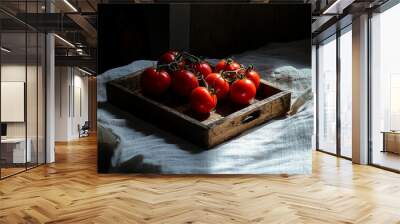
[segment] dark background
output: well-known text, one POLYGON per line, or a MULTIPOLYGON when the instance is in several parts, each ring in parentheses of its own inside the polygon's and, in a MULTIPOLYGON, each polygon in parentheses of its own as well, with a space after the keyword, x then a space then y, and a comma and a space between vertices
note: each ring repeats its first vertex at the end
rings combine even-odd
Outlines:
MULTIPOLYGON (((232 4, 190 4, 190 30, 188 43, 190 52, 197 55, 213 58, 222 58, 245 51, 259 48, 271 42, 285 42, 311 38, 311 9, 309 4, 298 4, 279 5, 271 4, 248 4, 244 3, 232 4)), ((168 4, 133 4, 123 5, 119 4, 113 5, 106 4, 99 5, 98 24, 98 69, 99 75, 109 69, 125 65, 139 59, 156 60, 164 52, 170 49, 170 8, 168 4)))

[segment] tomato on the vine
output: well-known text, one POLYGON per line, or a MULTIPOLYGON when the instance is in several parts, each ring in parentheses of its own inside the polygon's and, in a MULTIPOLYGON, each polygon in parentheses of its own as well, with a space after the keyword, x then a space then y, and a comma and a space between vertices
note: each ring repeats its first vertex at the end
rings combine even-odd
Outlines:
POLYGON ((243 105, 247 105, 251 103, 255 97, 256 95, 256 88, 253 82, 246 78, 244 79, 239 79, 233 82, 230 88, 230 97, 231 101, 237 104, 243 105))
POLYGON ((246 77, 252 81, 256 87, 257 88, 259 87, 260 81, 260 76, 258 72, 254 70, 253 66, 249 66, 245 71, 244 73, 246 77))
POLYGON ((158 61, 158 64, 161 65, 169 64, 173 62, 179 54, 179 52, 171 50, 169 50, 169 51, 163 54, 158 61))
POLYGON ((205 79, 211 72, 212 74, 212 69, 210 65, 206 62, 204 61, 200 61, 198 62, 194 62, 191 66, 193 70, 197 73, 200 73, 205 79))
POLYGON ((171 81, 170 75, 164 70, 157 71, 156 68, 151 67, 146 69, 145 70, 141 76, 141 86, 144 92, 150 94, 154 95, 158 95, 166 91, 170 85, 171 81))
POLYGON ((228 71, 233 71, 237 70, 241 68, 240 64, 231 59, 222 59, 217 63, 215 68, 215 72, 228 71))
POLYGON ((220 100, 226 97, 226 96, 229 92, 229 85, 228 81, 223 78, 221 74, 217 73, 210 73, 205 79, 209 87, 210 88, 214 90, 216 94, 218 99, 220 100))
POLYGON ((181 96, 188 97, 191 93, 193 89, 199 86, 199 83, 197 77, 191 72, 187 70, 179 70, 174 73, 174 76, 172 82, 172 90, 177 94, 181 96))
POLYGON ((217 96, 204 87, 197 87, 191 92, 190 99, 190 105, 191 107, 196 113, 201 114, 207 114, 209 113, 216 107, 217 103, 217 96))

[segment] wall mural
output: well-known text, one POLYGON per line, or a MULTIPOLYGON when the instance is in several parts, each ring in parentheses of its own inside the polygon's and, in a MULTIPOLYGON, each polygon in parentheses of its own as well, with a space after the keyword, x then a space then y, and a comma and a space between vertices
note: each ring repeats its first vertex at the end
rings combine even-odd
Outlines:
POLYGON ((229 4, 189 4, 153 4, 99 5, 98 26, 98 138, 98 172, 105 173, 211 174, 248 174, 311 173, 311 142, 313 131, 313 103, 311 87, 311 10, 309 5, 229 4))

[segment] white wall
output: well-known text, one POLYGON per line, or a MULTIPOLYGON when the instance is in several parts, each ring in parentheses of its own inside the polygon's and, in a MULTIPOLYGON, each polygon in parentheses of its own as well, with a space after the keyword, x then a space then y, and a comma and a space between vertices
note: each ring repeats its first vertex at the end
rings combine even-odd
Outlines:
POLYGON ((70 67, 56 67, 56 76, 55 107, 55 123, 56 127, 55 138, 56 141, 70 141, 79 137, 78 129, 78 125, 83 125, 85 121, 88 121, 88 78, 81 72, 78 69, 70 67))
POLYGON ((74 69, 74 79, 72 85, 71 91, 73 90, 71 98, 71 121, 70 119, 71 124, 70 135, 72 139, 79 138, 78 125, 83 125, 88 119, 88 78, 78 71, 79 70, 74 69))
MULTIPOLYGON (((22 64, 3 64, 1 67, 1 81, 6 81, 4 82, 11 81, 26 82, 25 77, 26 79, 26 70, 29 74, 33 73, 36 73, 36 67, 32 66, 29 66, 25 67, 25 64, 21 65, 22 64)), ((25 137, 25 130, 26 122, 7 122, 7 133, 8 137, 25 137)), ((32 92, 28 92, 27 95, 29 97, 35 97, 36 99, 36 88, 35 91, 31 93, 32 92)), ((28 119, 29 123, 32 119, 28 114, 28 119)), ((1 110, 5 110, 8 108, 1 108, 1 110)), ((33 125, 29 125, 30 128, 33 125)), ((27 99, 29 102, 32 101, 27 99)))
MULTIPOLYGON (((1 66, 1 75, 2 81, 20 81, 25 82, 25 74, 26 76, 25 68, 26 70, 25 64, 21 65, 15 64, 6 64, 1 66)), ((28 67, 28 71, 30 69, 32 69, 32 67, 28 67)))
MULTIPOLYGON (((27 144, 30 144, 32 159, 35 163, 37 158, 39 163, 44 163, 45 138, 45 131, 44 129, 45 125, 44 114, 45 98, 44 94, 45 90, 43 89, 44 85, 44 76, 41 66, 31 65, 25 66, 25 64, 11 63, 6 63, 1 66, 1 82, 24 82, 26 86, 26 101, 22 102, 22 108, 18 108, 19 112, 24 114, 26 113, 27 118, 20 122, 6 122, 7 126, 7 138, 24 138, 26 135, 29 140, 27 144)), ((16 113, 16 111, 8 111, 13 108, 1 107, 2 112, 6 112, 16 113)), ((22 89, 20 93, 21 94, 25 94, 24 89, 22 89)), ((8 96, 2 95, 2 98, 8 96)))
MULTIPOLYGON (((1 68, 1 81, 18 81, 25 82, 25 78, 26 70, 25 63, 24 65, 14 64, 9 64, 7 65, 2 65, 1 68)), ((11 123, 7 123, 7 137, 25 137, 25 129, 26 125, 25 122, 9 122, 11 123)), ((1 110, 5 110, 7 108, 1 108, 1 110)))
POLYGON ((70 82, 69 80, 68 71, 69 71, 67 67, 56 67, 55 70, 55 128, 55 141, 68 141, 68 115, 69 117, 68 110, 69 106, 68 102, 69 98, 68 93, 68 87, 70 82))

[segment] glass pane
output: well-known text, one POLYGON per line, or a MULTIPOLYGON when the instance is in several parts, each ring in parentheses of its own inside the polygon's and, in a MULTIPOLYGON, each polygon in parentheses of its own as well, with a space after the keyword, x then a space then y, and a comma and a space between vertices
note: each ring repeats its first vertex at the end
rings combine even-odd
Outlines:
POLYGON ((332 153, 336 153, 336 40, 334 36, 331 41, 320 45, 318 49, 318 110, 319 114, 318 119, 318 146, 320 150, 326 151, 332 153))
POLYGON ((340 40, 340 67, 341 71, 340 76, 340 110, 341 132, 341 155, 351 158, 352 156, 352 34, 351 30, 341 35, 340 40))
POLYGON ((400 107, 399 103, 400 89, 400 66, 398 54, 400 51, 400 31, 398 28, 398 21, 400 21, 400 5, 397 5, 392 8, 380 14, 374 15, 372 19, 372 75, 371 79, 372 97, 371 102, 372 106, 371 119, 372 123, 371 127, 372 139, 372 163, 394 169, 400 170, 400 107))
POLYGON ((37 142, 38 150, 38 163, 41 164, 45 163, 45 61, 46 57, 45 50, 45 35, 40 33, 39 32, 38 39, 38 95, 38 144, 37 142))
POLYGON ((31 151, 26 151, 26 130, 25 107, 26 75, 26 32, 21 33, 1 33, 1 46, 3 50, 1 50, 1 120, 2 124, 1 155, 1 169, 2 177, 8 176, 25 170, 26 160, 30 161, 31 156, 31 151))
POLYGON ((37 50, 38 42, 38 37, 36 32, 28 32, 27 35, 27 80, 26 84, 27 88, 26 100, 27 106, 27 141, 28 147, 27 149, 31 151, 30 156, 31 157, 27 164, 28 168, 33 167, 37 165, 38 155, 37 138, 38 126, 38 122, 37 118, 38 114, 37 112, 38 108, 37 106, 38 102, 37 98, 38 98, 37 78, 38 70, 37 66, 38 60, 38 48, 37 50))

